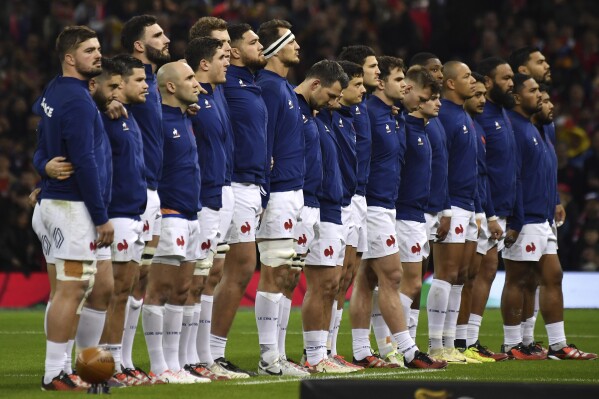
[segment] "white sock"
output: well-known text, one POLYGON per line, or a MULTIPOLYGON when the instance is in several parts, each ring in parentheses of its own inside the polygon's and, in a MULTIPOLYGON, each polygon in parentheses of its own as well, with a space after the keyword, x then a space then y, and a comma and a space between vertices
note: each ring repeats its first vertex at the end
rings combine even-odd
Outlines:
POLYGON ((98 346, 104 326, 106 315, 106 311, 99 311, 84 307, 83 306, 81 313, 77 330, 76 338, 77 349, 79 353, 83 349, 90 347, 94 347, 98 346))
POLYGON ((413 340, 415 340, 417 335, 417 329, 419 320, 419 316, 420 310, 418 309, 410 309, 410 321, 408 325, 408 328, 411 336, 413 340))
POLYGON ((330 321, 329 322, 329 326, 327 340, 326 344, 327 348, 327 350, 331 350, 332 343, 335 325, 336 319, 337 304, 337 300, 334 300, 333 302, 330 321))
POLYGON ((352 345, 353 355, 356 360, 361 360, 367 357, 372 355, 372 350, 370 346, 369 329, 352 329, 352 345))
POLYGON ((47 335, 47 324, 48 312, 50 308, 51 304, 51 301, 48 301, 45 309, 44 322, 44 330, 46 337, 47 335))
POLYGON ((278 328, 278 351, 281 356, 286 356, 286 344, 285 346, 287 329, 290 316, 291 304, 291 299, 283 296, 279 303, 278 328))
POLYGON ((451 287, 443 331, 443 346, 446 348, 455 348, 454 342, 456 335, 457 320, 461 301, 461 293, 464 285, 452 285, 451 287))
POLYGON ((331 344, 330 348, 332 357, 337 355, 337 340, 343 313, 343 309, 337 309, 334 314, 335 318, 335 323, 331 340, 331 344))
MULTIPOLYGON (((537 286, 535 293, 535 301, 534 306, 533 317, 535 317, 535 323, 538 316, 538 314, 540 307, 539 303, 540 291, 540 286, 537 286)), ((534 330, 534 326, 533 324, 533 328, 534 330)))
POLYGON ((191 337, 191 324, 193 316, 193 306, 183 306, 183 312, 181 328, 181 333, 180 337, 178 355, 179 359, 179 363, 182 367, 186 365, 191 363, 188 359, 187 352, 188 344, 190 340, 195 339, 195 337, 191 337))
POLYGON ((322 356, 321 339, 321 331, 304 331, 303 334, 304 343, 304 347, 306 351, 306 359, 309 365, 313 366, 317 364, 325 358, 322 356))
POLYGON ((201 295, 201 306, 196 343, 197 351, 200 362, 212 365, 213 361, 210 346, 210 336, 213 302, 213 296, 201 295))
POLYGON ((258 291, 256 296, 255 305, 255 315, 258 332, 261 356, 267 352, 278 355, 278 326, 279 302, 283 296, 281 293, 270 293, 258 291))
POLYGON ((109 351, 113 357, 115 366, 115 372, 121 372, 121 359, 122 345, 120 344, 108 344, 106 345, 105 346, 105 350, 109 351))
MULTIPOLYGON (((213 359, 225 358, 225 353, 227 341, 227 338, 214 335, 215 334, 210 334, 210 351, 212 355, 213 359)), ((210 362, 209 366, 213 365, 210 362)))
POLYGON ((409 326, 410 313, 411 307, 413 300, 406 295, 402 293, 400 293, 400 299, 405 320, 406 324, 406 326, 409 326))
POLYGON ((551 347, 551 349, 556 351, 561 349, 567 345, 564 326, 564 322, 563 321, 555 323, 546 324, 546 329, 548 336, 548 342, 551 347))
POLYGON ((520 324, 513 326, 509 326, 505 325, 503 326, 504 334, 504 347, 505 351, 509 351, 508 350, 522 342, 522 335, 521 328, 520 324))
POLYGON ((417 345, 411 337, 408 330, 407 330, 394 334, 393 335, 393 340, 397 343, 397 347, 398 351, 404 355, 406 362, 410 362, 415 358, 415 354, 418 349, 417 345))
MULTIPOLYGON (((187 350, 187 359, 190 364, 195 364, 200 363, 197 347, 197 341, 199 322, 201 310, 201 303, 197 303, 193 306, 193 310, 191 322, 190 337, 188 341, 187 350)), ((209 347, 209 335, 207 339, 209 347)))
POLYGON ((163 347, 164 357, 169 370, 176 373, 183 367, 180 365, 178 356, 183 314, 183 306, 169 304, 167 303, 164 308, 164 323, 163 347))
POLYGON ((467 346, 474 345, 479 339, 479 335, 480 327, 482 323, 482 316, 471 313, 469 319, 468 323, 467 338, 467 346))
MULTIPOLYGON (((379 305, 379 294, 377 289, 373 293, 373 299, 371 319, 371 323, 377 344, 380 355, 384 358, 389 353, 395 349, 391 340, 391 332, 389 329, 382 316, 379 305)), ((355 359, 361 360, 366 356, 355 359)))
POLYGON ((428 326, 429 332, 430 349, 441 349, 443 346, 442 341, 444 324, 445 322, 447 306, 449 299, 451 288, 451 284, 443 280, 433 279, 431 285, 428 295, 427 300, 428 326))
POLYGON ((155 375, 159 375, 168 369, 164 356, 162 343, 163 339, 164 306, 148 305, 143 305, 142 312, 142 324, 151 366, 151 370, 155 375))
POLYGON ((536 322, 536 318, 534 316, 529 318, 524 322, 521 324, 522 330, 523 344, 527 346, 533 343, 534 339, 534 327, 536 322))
POLYGON ((49 384, 54 377, 58 376, 63 369, 64 365, 64 359, 67 347, 67 342, 63 343, 57 343, 46 340, 46 353, 45 362, 44 383, 49 384))
MULTIPOLYGON (((456 330, 456 335, 455 339, 458 340, 462 340, 464 344, 465 342, 466 344, 467 340, 468 324, 460 324, 462 325, 457 325, 456 330)), ((464 349, 466 348, 462 348, 460 349, 464 349)))
POLYGON ((74 345, 74 341, 75 340, 71 339, 67 341, 67 349, 66 347, 64 366, 63 371, 67 374, 71 374, 73 373, 72 366, 72 354, 74 345))
POLYGON ((122 342, 122 349, 121 353, 122 357, 122 363, 125 368, 135 369, 132 359, 132 353, 134 340, 139 320, 139 316, 141 312, 141 308, 143 303, 143 299, 137 300, 133 296, 129 296, 127 306, 127 311, 125 320, 123 337, 122 342))
POLYGON ((328 331, 323 330, 321 331, 320 332, 320 344, 321 350, 320 348, 321 354, 321 358, 328 358, 327 346, 328 332, 328 331))

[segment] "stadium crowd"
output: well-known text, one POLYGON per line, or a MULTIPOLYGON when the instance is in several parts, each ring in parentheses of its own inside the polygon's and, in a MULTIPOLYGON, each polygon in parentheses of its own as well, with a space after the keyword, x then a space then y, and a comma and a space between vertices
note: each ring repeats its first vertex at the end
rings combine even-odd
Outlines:
POLYGON ((444 60, 459 58, 471 65, 492 54, 506 58, 513 49, 528 45, 540 47, 552 67, 553 81, 551 96, 554 103, 559 142, 557 146, 559 191, 569 217, 559 231, 560 259, 565 270, 599 271, 599 5, 591 0, 568 2, 559 0, 482 2, 478 1, 449 2, 432 0, 358 0, 342 1, 308 0, 266 1, 234 0, 227 1, 57 0, 42 2, 30 0, 9 0, 3 4, 0 15, 0 88, 5 95, 0 99, 0 217, 5 221, 0 228, 0 266, 2 270, 28 272, 42 269, 44 264, 37 240, 30 227, 31 211, 25 200, 38 179, 31 163, 36 141, 37 116, 32 113, 31 106, 48 80, 59 68, 53 49, 54 39, 65 25, 86 24, 99 33, 104 55, 120 52, 120 33, 124 22, 134 15, 149 13, 156 15, 172 41, 170 49, 173 59, 182 59, 189 29, 200 16, 213 15, 231 22, 244 21, 257 28, 260 23, 275 17, 289 20, 298 33, 298 42, 302 43, 301 62, 288 76, 292 83, 317 60, 325 58, 333 59, 343 46, 356 43, 368 45, 378 52, 407 59, 417 51, 431 51, 444 60))

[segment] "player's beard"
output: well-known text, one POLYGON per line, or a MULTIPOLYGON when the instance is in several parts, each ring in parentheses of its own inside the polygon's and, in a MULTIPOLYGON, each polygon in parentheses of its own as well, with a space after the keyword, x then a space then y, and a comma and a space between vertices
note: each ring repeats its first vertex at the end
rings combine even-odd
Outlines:
POLYGON ((100 90, 97 90, 92 97, 97 106, 100 111, 101 112, 105 112, 107 108, 108 104, 108 99, 104 96, 102 94, 100 90))
POLYGON ((80 74, 88 80, 102 74, 102 68, 100 67, 93 67, 87 70, 80 69, 78 66, 77 68, 76 68, 79 74, 80 74))
POLYGON ((490 98, 494 103, 504 107, 505 108, 510 109, 515 106, 515 101, 512 94, 503 92, 497 85, 494 85, 492 89, 490 90, 489 95, 490 98))
POLYGON ((248 68, 253 71, 256 71, 262 69, 266 66, 267 62, 265 58, 263 58, 257 57, 259 58, 243 60, 244 65, 248 68))
POLYGON ((170 54, 167 49, 165 53, 151 46, 146 45, 146 52, 148 60, 159 68, 166 63, 170 62, 171 58, 170 54))

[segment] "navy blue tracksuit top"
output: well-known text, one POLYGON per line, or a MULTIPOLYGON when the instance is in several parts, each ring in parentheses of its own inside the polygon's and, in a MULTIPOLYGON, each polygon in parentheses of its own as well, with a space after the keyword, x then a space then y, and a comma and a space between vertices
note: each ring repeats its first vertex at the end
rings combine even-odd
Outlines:
POLYGON ((208 94, 199 94, 198 101, 199 110, 196 115, 190 117, 196 141, 202 179, 201 184, 201 200, 202 206, 217 210, 222 207, 222 188, 225 184, 227 164, 226 147, 227 132, 220 112, 215 100, 215 92, 210 84, 201 83, 202 88, 206 90, 208 94))
POLYGON ((478 199, 477 178, 477 153, 476 134, 472 120, 462 106, 443 98, 439 118, 445 130, 447 140, 448 158, 448 183, 451 205, 470 211, 475 211, 475 203, 478 199))
POLYGON ((247 68, 230 65, 227 70, 224 92, 228 106, 234 139, 233 168, 232 181, 238 183, 247 183, 262 185, 265 181, 266 168, 270 169, 270 158, 267 162, 267 126, 268 116, 266 106, 261 94, 261 88, 255 84, 252 72, 247 68))
POLYGON ((114 172, 112 182, 112 197, 108 210, 109 218, 116 218, 123 217, 141 221, 140 216, 146 210, 147 194, 147 185, 145 175, 145 167, 143 155, 143 144, 141 131, 134 116, 130 111, 130 105, 124 105, 129 114, 129 118, 121 117, 114 120, 105 115, 102 115, 105 128, 112 150, 112 159, 114 172))
POLYGON ((372 142, 370 119, 368 115, 367 102, 368 96, 364 95, 362 102, 359 104, 351 107, 351 111, 353 115, 353 123, 356 133, 356 146, 357 168, 357 181, 356 194, 363 196, 366 194, 366 187, 370 172, 370 166, 372 142))
POLYGON ((512 230, 520 231, 524 224, 543 223, 548 220, 547 210, 555 198, 549 198, 549 182, 550 176, 549 169, 548 150, 539 132, 529 119, 513 111, 507 111, 513 127, 516 144, 516 172, 517 176, 516 199, 512 217, 508 219, 508 225, 512 230))
POLYGON ((478 175, 477 179, 478 185, 478 192, 480 200, 480 207, 475 211, 478 213, 484 212, 487 217, 495 216, 495 212, 491 198, 490 185, 488 181, 488 176, 486 162, 486 135, 484 130, 480 124, 474 119, 474 124, 477 135, 477 159, 478 175))
POLYGON ((410 115, 405 115, 406 127, 406 140, 405 163, 401 169, 401 178, 398 196, 396 203, 396 219, 413 221, 425 223, 424 213, 429 199, 432 168, 432 163, 431 148, 428 137, 425 131, 425 123, 424 119, 415 117, 410 115))
POLYGON ((486 139, 486 163, 492 201, 496 216, 505 217, 510 216, 515 202, 516 188, 516 147, 512 125, 503 108, 487 100, 482 114, 478 115, 476 119, 485 131, 486 139))
POLYGON ((225 185, 229 186, 231 185, 234 162, 233 158, 234 154, 234 135, 232 125, 230 119, 230 114, 224 91, 224 85, 217 85, 214 90, 213 95, 216 106, 219 111, 220 117, 225 129, 226 134, 225 139, 226 169, 225 176, 225 185))
POLYGON ((41 117, 38 129, 43 133, 38 137, 45 142, 38 144, 38 149, 45 152, 37 155, 40 161, 36 168, 45 168, 45 163, 55 157, 62 156, 74 165, 74 175, 67 180, 47 179, 43 187, 43 198, 84 202, 93 222, 97 226, 105 224, 108 220, 107 206, 110 200, 111 172, 112 165, 110 154, 110 148, 99 111, 89 92, 87 81, 69 77, 57 76, 48 85, 33 107, 33 112, 41 117))
POLYGON ((196 141, 193 132, 191 123, 186 114, 178 107, 171 107, 162 103, 162 130, 164 137, 164 160, 162 176, 158 190, 162 210, 174 210, 177 214, 163 212, 163 217, 180 217, 190 220, 197 220, 197 214, 201 209, 200 196, 201 180, 196 141))
POLYGON ((449 197, 448 182, 448 154, 446 140, 446 134, 442 124, 438 118, 432 118, 425 127, 425 131, 428 137, 431 148, 432 159, 431 166, 432 171, 431 178, 429 200, 425 211, 431 214, 435 214, 451 207, 451 202, 449 197))
POLYGON ((371 127, 372 149, 370 165, 370 173, 366 189, 367 206, 376 206, 388 209, 395 209, 395 204, 398 194, 403 153, 405 146, 405 134, 402 130, 406 126, 400 126, 401 115, 396 119, 392 114, 392 108, 374 95, 368 99, 367 104, 371 127))
POLYGON ((322 169, 323 177, 321 189, 318 195, 320 206, 320 221, 342 225, 341 214, 341 207, 343 192, 341 171, 339 167, 339 160, 338 156, 336 138, 331 125, 331 113, 327 111, 322 111, 322 117, 316 118, 316 122, 319 130, 319 134, 322 157, 322 169))
POLYGON ((547 213, 547 218, 552 224, 554 219, 556 206, 561 203, 557 187, 557 157, 554 146, 555 141, 555 124, 553 122, 540 126, 536 126, 537 130, 539 130, 547 148, 547 153, 549 180, 548 179, 549 198, 554 200, 550 201, 547 213))
POLYGON ((265 209, 271 192, 282 192, 299 190, 303 188, 305 170, 304 151, 303 123, 298 101, 293 87, 287 80, 276 73, 266 70, 260 70, 257 75, 256 84, 262 88, 262 95, 268 111, 267 140, 267 154, 268 166, 264 188, 265 194, 262 198, 262 204, 265 209), (271 156, 274 161, 274 167, 270 169, 271 156))
POLYGON ((354 116, 352 111, 352 106, 342 106, 342 108, 333 112, 332 117, 332 127, 336 137, 336 142, 338 146, 339 163, 342 175, 343 189, 343 196, 342 207, 350 205, 353 195, 356 194, 358 169, 356 148, 357 138, 357 134, 354 125, 354 116))
POLYGON ((309 207, 316 208, 320 207, 318 196, 322 186, 323 173, 322 168, 322 157, 320 144, 319 131, 312 110, 302 95, 297 94, 302 118, 302 125, 305 143, 305 166, 306 170, 304 179, 303 190, 304 205, 309 207))
POLYGON ((142 132, 144 161, 146 168, 146 179, 148 188, 155 190, 158 188, 158 183, 161 178, 163 158, 163 147, 164 139, 161 128, 162 116, 161 98, 158 88, 156 76, 152 71, 151 65, 145 63, 146 81, 148 85, 148 93, 145 103, 132 105, 130 108, 142 132))

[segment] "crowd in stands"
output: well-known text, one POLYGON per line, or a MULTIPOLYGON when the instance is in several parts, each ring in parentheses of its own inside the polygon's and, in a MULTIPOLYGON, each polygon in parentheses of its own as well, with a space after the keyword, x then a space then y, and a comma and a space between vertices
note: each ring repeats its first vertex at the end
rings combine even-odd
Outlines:
POLYGON ((478 60, 494 55, 506 58, 515 49, 528 45, 539 47, 551 65, 553 80, 552 92, 559 142, 557 146, 559 193, 567 212, 566 222, 558 231, 560 257, 564 270, 599 271, 599 2, 591 0, 509 0, 486 2, 471 0, 452 1, 440 0, 183 0, 5 0, 0 10, 0 111, 0 264, 0 270, 28 272, 44 269, 38 240, 31 229, 31 208, 26 200, 39 179, 30 161, 36 144, 37 117, 31 113, 31 106, 45 85, 59 70, 58 59, 53 50, 55 38, 65 25, 84 24, 99 32, 103 54, 110 55, 120 52, 120 33, 123 23, 133 16, 145 13, 156 15, 171 40, 170 51, 174 59, 182 58, 189 29, 199 17, 213 15, 231 22, 246 21, 255 28, 262 22, 274 18, 286 19, 293 24, 302 57, 296 72, 301 77, 308 66, 323 58, 332 59, 345 45, 362 44, 371 46, 380 54, 398 56, 407 61, 416 52, 429 51, 438 55, 441 60, 460 59, 475 67, 478 60))

